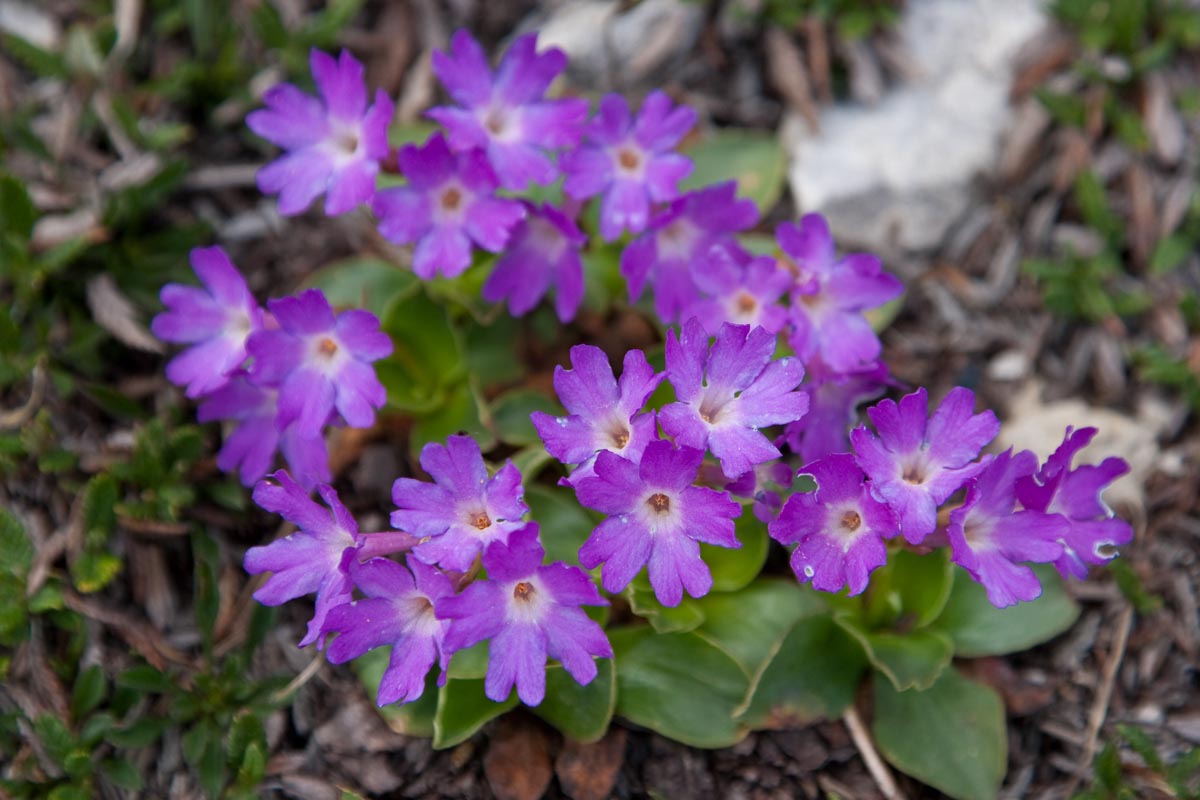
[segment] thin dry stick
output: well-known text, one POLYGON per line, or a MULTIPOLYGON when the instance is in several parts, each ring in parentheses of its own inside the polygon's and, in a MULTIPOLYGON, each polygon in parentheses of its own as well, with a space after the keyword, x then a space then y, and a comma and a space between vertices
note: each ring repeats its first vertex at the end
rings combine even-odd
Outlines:
POLYGON ((1132 606, 1126 605, 1118 622, 1117 637, 1113 645, 1102 675, 1102 680, 1094 700, 1089 716, 1086 742, 1079 762, 1075 770, 1069 787, 1065 794, 1071 797, 1080 782, 1083 775, 1088 774, 1095 752, 1100 730, 1106 717, 1115 683, 1116 676, 1123 659, 1132 625, 1134 611, 1132 606))
POLYGON ((271 700, 275 703, 281 703, 290 697, 307 683, 318 671, 324 662, 323 653, 318 651, 308 665, 287 685, 273 695, 271 700))
POLYGON ((845 713, 843 718, 847 728, 870 773, 886 800, 904 800, 904 796, 897 785, 890 771, 879 755, 861 718, 853 705, 845 713))

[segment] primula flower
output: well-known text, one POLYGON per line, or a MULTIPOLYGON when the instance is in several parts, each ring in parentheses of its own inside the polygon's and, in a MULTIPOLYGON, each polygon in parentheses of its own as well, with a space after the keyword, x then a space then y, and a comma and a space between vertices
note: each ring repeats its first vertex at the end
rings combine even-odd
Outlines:
POLYGON ((687 106, 675 106, 665 93, 655 90, 645 100, 636 120, 632 119, 626 99, 616 94, 605 95, 600 102, 598 112, 588 125, 586 143, 562 155, 560 165, 565 175, 564 190, 569 196, 582 200, 604 193, 600 213, 600 233, 606 241, 614 241, 625 229, 637 234, 647 227, 651 202, 667 202, 678 196, 678 185, 692 170, 692 161, 671 151, 695 123, 696 113, 687 106))
POLYGON ((874 436, 864 427, 857 428, 850 434, 857 462, 870 478, 875 495, 888 504, 899 520, 901 532, 909 543, 918 544, 936 528, 937 507, 982 469, 983 465, 971 463, 999 431, 999 421, 990 410, 973 416, 974 394, 962 386, 950 391, 931 417, 927 420, 927 391, 923 388, 902 398, 899 404, 888 399, 867 410, 880 436, 874 436))
POLYGON ((579 551, 579 562, 589 570, 603 563, 602 585, 608 592, 622 591, 646 564, 657 601, 670 608, 679 604, 684 590, 693 597, 703 597, 712 587, 712 576, 700 553, 699 542, 730 548, 742 547, 735 535, 733 519, 741 514, 741 507, 727 493, 693 485, 704 455, 703 450, 676 447, 664 439, 649 443, 638 464, 609 451, 600 452, 595 463, 595 477, 584 479, 575 486, 581 504, 611 515, 595 529, 579 551))
POLYGON ((383 90, 377 91, 374 104, 368 108, 363 65, 343 50, 338 60, 314 48, 310 57, 311 71, 321 96, 320 100, 287 83, 278 84, 266 92, 263 99, 267 107, 248 114, 246 122, 255 133, 290 152, 258 171, 257 184, 264 194, 280 193, 279 210, 284 216, 303 212, 319 194, 326 193, 325 212, 330 216, 342 214, 372 199, 379 162, 388 155, 387 129, 395 107, 383 90))
POLYGON ((303 647, 316 641, 320 650, 325 640, 325 620, 330 610, 352 599, 352 584, 346 568, 346 561, 353 557, 358 528, 356 522, 339 500, 335 491, 327 485, 318 486, 318 492, 329 508, 321 508, 285 471, 281 470, 271 476, 278 484, 261 481, 253 491, 253 501, 263 509, 280 515, 297 526, 298 531, 268 545, 249 548, 244 559, 244 568, 249 574, 274 573, 252 596, 262 604, 272 606, 316 592, 315 613, 299 646, 303 647))
POLYGON ((518 224, 503 255, 498 259, 482 290, 482 295, 488 302, 499 302, 507 297, 510 314, 520 317, 534 308, 552 285, 555 289, 555 310, 561 322, 569 322, 574 316, 583 297, 584 281, 580 251, 587 239, 572 219, 547 203, 540 207, 528 206, 526 219, 518 224))
POLYGON ((759 427, 794 422, 808 409, 808 398, 802 391, 793 391, 804 376, 803 364, 796 358, 772 360, 777 338, 762 328, 723 324, 710 351, 706 334, 700 321, 691 318, 684 327, 682 337, 677 339, 674 330, 669 331, 666 346, 666 371, 680 401, 664 407, 658 414, 662 428, 681 445, 702 450, 706 447, 717 457, 727 478, 737 478, 757 464, 781 457, 780 451, 759 431, 759 427))
POLYGON ((263 313, 251 294, 244 280, 221 247, 194 248, 189 255, 192 268, 206 288, 201 288, 169 283, 162 288, 160 298, 167 309, 152 320, 151 329, 155 336, 164 341, 194 345, 168 362, 166 373, 171 383, 186 387, 186 396, 195 398, 217 390, 228 382, 230 375, 240 367, 247 358, 246 341, 249 335, 263 326, 263 313))
POLYGON ((707 296, 688 307, 683 314, 684 319, 695 317, 700 319, 709 335, 716 335, 723 323, 761 327, 775 335, 785 327, 788 317, 787 310, 777 302, 792 284, 792 277, 786 270, 779 268, 775 259, 768 257, 747 258, 747 263, 741 265, 730 252, 737 245, 715 245, 706 255, 693 263, 691 273, 695 286, 707 296))
POLYGON ((454 571, 467 571, 480 551, 493 542, 506 542, 512 533, 524 525, 520 518, 529 510, 524 502, 520 471, 509 461, 490 479, 478 445, 471 436, 449 436, 445 445, 432 442, 422 447, 420 465, 436 482, 432 483, 401 477, 393 485, 393 499, 398 509, 391 514, 392 526, 417 536, 430 538, 414 548, 413 555, 420 560, 454 571))
POLYGON ((242 484, 249 486, 266 474, 273 464, 276 451, 281 451, 295 480, 307 491, 318 483, 328 483, 331 479, 324 437, 319 430, 315 432, 305 431, 297 422, 293 422, 280 431, 276 423, 278 412, 278 389, 251 384, 243 373, 204 399, 197 411, 199 421, 233 420, 238 424, 225 439, 217 458, 217 466, 224 472, 238 471, 242 484))
POLYGON ((819 358, 808 363, 807 381, 801 386, 809 393, 810 405, 808 412, 799 420, 786 426, 783 439, 792 452, 799 454, 805 463, 836 453, 844 453, 850 450, 849 431, 857 419, 859 405, 878 397, 891 382, 887 368, 881 361, 843 373, 833 372, 819 358))
POLYGON ((282 430, 296 421, 302 434, 316 435, 327 422, 334 409, 353 427, 370 427, 374 422, 374 409, 381 408, 386 400, 385 389, 376 377, 372 363, 391 354, 393 347, 390 336, 380 331, 377 317, 365 310, 351 309, 335 315, 323 293, 317 289, 308 289, 295 296, 270 301, 269 308, 279 324, 279 329, 259 331, 250 337, 247 348, 255 360, 249 372, 252 382, 263 386, 279 386, 277 426, 282 430))
MULTIPOLYGON (((756 465, 753 469, 731 482, 725 483, 725 489, 734 496, 754 499, 752 510, 756 518, 765 524, 775 519, 784 501, 779 492, 790 489, 794 477, 792 468, 781 460, 756 465)), ((702 465, 701 474, 705 469, 702 465)))
POLYGON ((570 351, 571 371, 556 365, 553 379, 556 392, 570 416, 557 417, 538 411, 531 413, 531 419, 549 453, 563 463, 579 465, 563 483, 575 487, 579 480, 593 475, 592 466, 597 452, 608 450, 636 461, 650 442, 657 437, 653 413, 640 413, 646 401, 664 377, 664 373, 655 373, 641 350, 630 350, 625 355, 622 375, 618 384, 605 353, 599 348, 588 345, 576 345, 570 351))
POLYGON ((512 534, 508 542, 494 542, 485 550, 482 561, 489 579, 472 582, 461 595, 442 597, 435 606, 438 618, 453 620, 444 645, 450 654, 490 638, 488 667, 485 682, 485 695, 498 703, 507 699, 515 683, 520 700, 528 706, 538 706, 545 696, 545 666, 547 657, 559 659, 566 671, 581 684, 586 685, 598 675, 594 657, 612 657, 613 651, 601 627, 578 607, 582 605, 608 605, 584 571, 560 562, 542 566, 545 553, 538 540, 538 524, 530 522, 512 534))
POLYGON ((1097 432, 1094 427, 1076 429, 1068 428, 1063 442, 1036 474, 1023 477, 1017 481, 1016 496, 1026 508, 1063 516, 1069 522, 1059 539, 1064 551, 1054 564, 1063 577, 1087 578, 1088 566, 1105 563, 1117 555, 1115 548, 1133 540, 1133 529, 1128 523, 1115 517, 1102 498, 1102 492, 1113 481, 1130 470, 1125 459, 1110 456, 1098 465, 1083 465, 1071 470, 1073 457, 1090 442, 1097 432))
POLYGON ((848 586, 850 595, 857 595, 866 588, 870 572, 886 562, 886 547, 883 540, 895 536, 899 530, 889 508, 874 498, 861 470, 850 454, 836 454, 808 464, 800 473, 812 476, 816 483, 815 492, 792 494, 777 519, 767 526, 771 537, 785 545, 796 544, 790 559, 791 568, 802 583, 810 581, 815 589, 828 592, 837 592, 848 586))
POLYGON ((1031 451, 1022 451, 1014 456, 1011 448, 993 459, 978 476, 967 483, 967 493, 963 505, 951 511, 947 532, 953 560, 985 587, 989 601, 1000 608, 1035 599, 1041 594, 1041 586, 1035 573, 1021 562, 1049 562, 1060 558, 1063 550, 1059 540, 1068 524, 1065 517, 1033 510, 1024 510, 1014 513, 1017 480, 1032 475, 1037 468, 1037 458, 1031 451))
POLYGON ((352 559, 349 569, 353 584, 367 597, 332 608, 325 620, 325 631, 339 634, 327 650, 327 658, 332 664, 344 663, 380 646, 391 646, 390 658, 379 685, 377 699, 379 707, 396 702, 405 703, 419 699, 424 692, 426 675, 436 661, 441 669, 438 685, 445 685, 449 655, 443 643, 451 623, 435 618, 435 604, 455 594, 449 578, 434 568, 414 559, 405 567, 386 558, 374 558, 362 563, 352 559))
POLYGON ((792 297, 792 323, 794 328, 789 341, 796 354, 806 361, 818 356, 835 372, 846 372, 874 362, 881 352, 880 341, 861 312, 884 304, 903 293, 903 285, 896 277, 883 272, 878 258, 870 254, 852 253, 836 259, 832 237, 825 219, 816 213, 803 216, 799 226, 785 222, 777 228, 777 241, 785 253, 790 256, 798 272, 792 297))
POLYGON ((459 107, 436 107, 426 113, 447 128, 450 146, 457 152, 483 148, 504 189, 523 191, 531 181, 543 185, 554 181, 559 172, 545 150, 574 147, 580 140, 589 109, 586 99, 545 100, 543 96, 554 78, 566 68, 566 55, 555 47, 538 54, 535 32, 518 37, 503 56, 494 77, 481 46, 463 29, 452 37, 450 51, 433 53, 433 70, 459 107))
POLYGON ((500 252, 505 246, 513 229, 525 215, 525 208, 519 201, 494 197, 497 180, 482 151, 452 154, 441 133, 434 133, 424 146, 406 145, 399 150, 399 164, 408 184, 380 191, 375 197, 372 211, 380 218, 379 231, 384 237, 397 244, 416 243, 413 258, 413 272, 428 281, 440 272, 448 278, 458 276, 470 265, 472 243, 491 252, 500 252))
MULTIPOLYGON (((648 280, 653 287, 656 313, 668 324, 674 322, 683 310, 702 298, 690 266, 704 258, 716 245, 737 246, 732 234, 755 226, 759 215, 753 200, 736 198, 737 184, 733 180, 692 191, 675 200, 651 219, 646 232, 631 242, 622 252, 620 270, 628 282, 630 302, 637 301, 648 280)), ((718 283, 725 284, 718 275, 718 283)), ((708 289, 711 294, 719 293, 708 289)))

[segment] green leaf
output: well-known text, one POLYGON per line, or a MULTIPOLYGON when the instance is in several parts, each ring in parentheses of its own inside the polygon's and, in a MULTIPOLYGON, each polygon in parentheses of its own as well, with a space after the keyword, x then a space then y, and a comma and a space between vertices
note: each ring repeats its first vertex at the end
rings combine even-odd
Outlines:
POLYGON ((69 564, 73 583, 78 591, 85 594, 97 592, 107 586, 119 573, 122 566, 122 560, 116 555, 105 552, 85 551, 69 564))
POLYGON ((459 345, 444 308, 432 301, 423 290, 392 302, 382 318, 382 330, 392 338, 395 348, 392 355, 375 363, 377 375, 387 390, 389 407, 403 411, 428 412, 437 410, 444 402, 445 388, 460 382, 463 372, 459 345))
MULTIPOLYGON (((395 703, 378 707, 379 713, 394 731, 408 736, 432 737, 434 733, 434 719, 438 701, 437 670, 431 670, 426 678, 424 693, 416 701, 400 704, 395 703)), ((378 695, 378 689, 390 658, 390 650, 386 648, 377 648, 354 660, 353 667, 373 703, 378 695)), ((484 655, 486 669, 486 649, 484 655)))
POLYGON ((934 621, 942 612, 949 598, 954 575, 947 548, 940 548, 930 553, 922 555, 907 549, 901 549, 889 555, 888 565, 890 589, 898 594, 901 616, 897 623, 900 628, 925 627, 934 621))
POLYGON ((215 539, 204 531, 197 529, 190 535, 194 557, 195 601, 195 616, 207 649, 211 648, 213 631, 219 611, 220 600, 217 579, 219 568, 219 548, 215 539))
POLYGON ((616 659, 618 688, 617 713, 635 723, 651 729, 669 738, 694 747, 715 748, 732 745, 744 737, 746 729, 732 718, 734 711, 746 693, 748 683, 745 675, 734 660, 718 648, 694 633, 652 634, 647 628, 609 631, 616 659))
POLYGON ((1085 222, 1113 244, 1118 244, 1124 230, 1120 219, 1113 211, 1108 202, 1104 186, 1095 172, 1089 169, 1080 173, 1075 182, 1073 192, 1074 199, 1085 222))
POLYGON ((736 711, 738 721, 752 728, 776 728, 789 727, 822 718, 838 718, 852 702, 867 663, 861 648, 825 613, 800 619, 779 642, 751 680, 745 699, 736 711))
POLYGON ((886 676, 898 690, 929 688, 949 664, 954 654, 953 644, 949 636, 937 630, 921 629, 900 633, 887 630, 870 631, 858 620, 846 614, 838 614, 835 621, 859 642, 872 666, 886 676))
POLYGON ((122 728, 111 730, 105 735, 105 739, 112 744, 120 748, 133 749, 147 746, 158 740, 160 736, 175 723, 170 719, 165 717, 145 717, 122 728))
POLYGON ((687 146, 682 152, 694 161, 694 170, 680 188, 687 191, 730 180, 738 180, 738 196, 753 199, 762 214, 768 213, 778 201, 783 189, 786 170, 786 157, 776 135, 725 127, 715 134, 687 146))
POLYGON ((1050 565, 1035 565, 1034 569, 1042 584, 1042 595, 1036 600, 1002 609, 995 608, 987 599, 985 589, 974 581, 962 569, 956 569, 951 594, 944 611, 935 623, 935 628, 948 634, 953 640, 956 654, 962 658, 1004 654, 1021 651, 1051 639, 1071 627, 1080 612, 1078 606, 1066 593, 1061 579, 1050 565))
POLYGON ((6 574, 23 582, 32 564, 34 551, 32 544, 27 536, 23 525, 17 516, 6 508, 0 507, 0 551, 5 555, 0 561, 0 574, 6 574))
POLYGON ((482 679, 486 674, 489 658, 489 643, 484 641, 454 653, 448 666, 447 672, 449 677, 453 679, 482 679))
POLYGON ((129 761, 125 759, 109 759, 100 763, 99 767, 101 772, 107 780, 119 787, 132 792, 140 792, 144 786, 140 771, 129 761))
POLYGON ((22 239, 28 239, 38 216, 36 208, 22 182, 10 175, 0 175, 0 232, 14 233, 22 239))
POLYGON ((540 444, 541 440, 534 427, 529 415, 534 411, 540 411, 555 416, 565 414, 564 409, 554 400, 541 392, 529 389, 516 389, 498 396, 491 404, 491 414, 495 432, 500 441, 515 446, 540 444))
POLYGON ((381 259, 366 257, 354 257, 331 263, 318 270, 305 281, 302 288, 318 288, 324 292, 331 305, 341 308, 362 308, 382 319, 392 304, 398 302, 419 290, 420 282, 412 272, 381 259))
POLYGON ((725 548, 707 544, 700 544, 701 555, 712 573, 714 592, 731 592, 745 587, 759 574, 766 559, 769 542, 766 525, 756 518, 748 505, 735 521, 736 535, 742 546, 736 549, 725 548))
POLYGON ((175 690, 175 685, 169 676, 149 665, 142 665, 125 670, 116 676, 116 685, 136 690, 140 692, 149 693, 165 694, 175 690))
POLYGON ((83 491, 82 520, 87 543, 94 546, 103 544, 111 533, 116 523, 115 507, 119 499, 119 488, 115 479, 109 473, 100 473, 89 480, 83 491))
POLYGON ((945 671, 937 682, 925 691, 896 691, 889 681, 875 679, 873 733, 880 751, 889 762, 902 771, 958 800, 990 800, 996 796, 1005 772, 1007 757, 1007 745, 1003 704, 998 695, 991 689, 961 676, 955 669, 945 671))
POLYGON ((801 587, 796 581, 785 578, 760 578, 741 590, 731 593, 710 593, 696 602, 705 618, 697 633, 718 646, 737 661, 749 677, 757 674, 767 659, 775 653, 781 641, 801 618, 824 612, 827 607, 815 591, 801 587))
POLYGON ((484 386, 519 380, 525 373, 525 365, 521 359, 518 345, 521 335, 520 322, 504 313, 486 326, 474 320, 468 320, 463 324, 464 358, 467 371, 484 386))
POLYGON ((1162 275, 1173 271, 1181 265, 1196 249, 1196 244, 1185 235, 1177 233, 1161 239, 1156 245, 1150 259, 1149 266, 1150 272, 1155 275, 1162 275))
POLYGON ((531 517, 539 523, 541 541, 545 549, 547 562, 561 561, 578 566, 578 551, 596 527, 596 522, 576 500, 572 491, 556 487, 552 488, 534 483, 527 488, 524 497, 531 510, 531 517))
POLYGON ((629 584, 624 593, 633 613, 647 620, 657 633, 667 633, 693 631, 703 623, 704 615, 696 599, 690 597, 685 594, 678 606, 668 607, 659 602, 644 570, 629 584))
POLYGON ((451 747, 469 738, 489 721, 517 705, 518 700, 515 689, 503 703, 496 703, 486 697, 483 679, 465 680, 450 679, 439 691, 434 721, 433 748, 440 749, 451 747))
POLYGON ((78 720, 98 706, 103 700, 106 694, 107 686, 103 670, 99 665, 93 665, 79 673, 72 688, 71 709, 72 719, 78 720))
POLYGON ((567 736, 577 741, 587 743, 601 739, 607 730, 616 706, 617 688, 613 659, 596 659, 597 676, 585 686, 580 685, 560 664, 550 664, 546 670, 546 694, 542 703, 533 709, 535 713, 567 736))
POLYGON ((418 458, 420 450, 429 442, 444 442, 449 436, 464 432, 476 439, 483 453, 495 447, 495 438, 485 426, 480 413, 480 399, 471 385, 463 382, 450 389, 439 407, 434 411, 421 415, 413 426, 410 438, 410 446, 414 461, 418 458))

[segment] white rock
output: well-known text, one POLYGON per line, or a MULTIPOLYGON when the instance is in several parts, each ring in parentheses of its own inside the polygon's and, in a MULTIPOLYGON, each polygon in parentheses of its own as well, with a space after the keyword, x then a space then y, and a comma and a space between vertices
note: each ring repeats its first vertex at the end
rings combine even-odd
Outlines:
POLYGON ((46 12, 31 4, 12 0, 0 0, 0 30, 14 35, 44 50, 54 52, 58 50, 61 40, 61 32, 58 21, 46 12))
POLYGON ((814 135, 798 116, 786 119, 782 136, 793 161, 789 175, 792 189, 801 211, 820 211, 828 216, 836 237, 886 253, 930 250, 941 242, 950 225, 962 215, 971 198, 970 179, 996 164, 1002 134, 1013 116, 1008 101, 1014 59, 1022 44, 1042 30, 1048 20, 1041 0, 909 0, 897 33, 921 73, 915 80, 893 90, 872 107, 841 103, 821 111, 820 134, 814 135))

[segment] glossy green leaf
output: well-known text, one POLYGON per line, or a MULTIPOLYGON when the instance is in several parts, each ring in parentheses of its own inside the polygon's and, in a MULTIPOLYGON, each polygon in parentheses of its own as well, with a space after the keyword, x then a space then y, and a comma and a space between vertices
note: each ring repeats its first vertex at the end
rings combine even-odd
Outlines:
POLYGON ((430 299, 424 291, 417 291, 392 303, 382 318, 382 329, 391 336, 395 348, 392 355, 375 363, 377 375, 387 390, 389 406, 402 411, 433 412, 443 405, 446 388, 461 382, 463 367, 458 341, 444 308, 430 299))
POLYGON ((738 721, 752 728, 783 728, 807 723, 817 719, 838 717, 851 704, 867 663, 861 647, 836 625, 827 613, 801 618, 776 645, 752 678, 745 698, 736 711, 738 721))
POLYGON ((906 295, 902 294, 880 306, 865 310, 862 314, 876 333, 881 333, 896 319, 903 307, 906 295))
POLYGON ((0 232, 12 233, 26 240, 30 235, 38 216, 36 208, 24 186, 17 178, 7 175, 0 175, 0 232))
POLYGON ((412 429, 410 437, 410 448, 415 460, 424 445, 430 442, 443 443, 449 436, 462 433, 472 436, 478 443, 482 451, 486 452, 495 446, 495 438, 485 426, 480 414, 479 398, 474 390, 467 382, 452 387, 445 396, 437 409, 420 415, 412 429))
POLYGON ((746 677, 736 662, 721 650, 694 633, 655 634, 644 628, 609 631, 616 658, 618 690, 617 711, 619 715, 672 739, 694 747, 714 748, 732 745, 744 737, 747 730, 733 719, 733 712, 745 695, 748 684, 746 677))
POLYGON ((335 308, 361 308, 369 311, 381 319, 392 304, 418 291, 420 282, 411 271, 378 258, 364 257, 355 257, 331 263, 318 270, 305 281, 303 288, 317 288, 322 290, 329 301, 335 308))
POLYGON ((457 679, 482 679, 486 674, 489 658, 489 642, 483 641, 468 648, 455 652, 451 658, 447 671, 450 678, 457 679))
POLYGON ((696 599, 684 594, 680 603, 673 607, 664 606, 657 598, 644 569, 625 590, 624 595, 630 606, 631 611, 649 622, 657 633, 667 633, 693 631, 703 623, 704 615, 696 599))
MULTIPOLYGON (((409 736, 431 737, 434 733, 434 719, 438 701, 437 670, 431 670, 426 680, 424 693, 417 701, 401 704, 391 704, 379 707, 379 712, 392 730, 409 736)), ((390 659, 390 648, 382 647, 368 652, 353 661, 353 667, 373 704, 376 700, 379 686, 390 659)), ((486 649, 484 655, 486 665, 486 649)))
POLYGON ((992 689, 961 676, 955 669, 945 671, 936 683, 925 691, 897 691, 888 680, 874 680, 874 709, 873 732, 877 746, 885 758, 898 769, 958 800, 990 800, 996 796, 1006 769, 1007 745, 1003 703, 992 689))
POLYGON ((516 389, 498 396, 491 404, 491 416, 497 438, 504 443, 516 446, 540 444, 541 440, 534 427, 530 417, 531 412, 539 411, 555 416, 565 414, 564 409, 553 399, 541 392, 529 389, 516 389))
POLYGON ((521 449, 510 457, 513 463, 521 473, 524 483, 528 486, 533 485, 534 481, 547 466, 557 461, 545 449, 540 442, 521 449))
POLYGON ((923 555, 907 549, 901 549, 890 554, 888 564, 884 567, 889 570, 889 588, 898 594, 901 615, 896 624, 901 629, 926 627, 939 616, 947 603, 953 582, 953 571, 947 548, 940 548, 923 555))
POLYGON ((786 578, 762 578, 733 593, 710 593, 696 602, 705 618, 697 633, 718 646, 737 661, 749 677, 757 674, 766 660, 775 652, 781 641, 800 618, 824 612, 827 607, 815 591, 800 586, 796 581, 786 578))
POLYGON ((987 599, 985 589, 970 578, 963 570, 956 568, 950 597, 942 614, 935 622, 934 627, 948 634, 953 640, 956 654, 961 657, 1000 655, 1024 650, 1053 638, 1071 627, 1079 613, 1078 605, 1066 593, 1062 580, 1050 565, 1035 565, 1034 570, 1042 583, 1042 595, 1036 600, 1002 609, 995 608, 987 599))
POLYGON ((766 559, 769 543, 766 525, 755 517, 750 506, 745 506, 741 515, 735 521, 736 535, 742 546, 736 549, 726 548, 705 544, 700 545, 701 555, 711 572, 713 580, 712 592, 732 592, 747 586, 759 574, 766 559))
POLYGON ((578 550, 591 534, 597 523, 578 502, 570 490, 557 487, 553 488, 538 484, 532 484, 526 490, 524 498, 531 511, 532 519, 539 523, 541 541, 546 551, 546 562, 561 561, 578 566, 578 550))
POLYGON ((835 620, 842 628, 859 642, 872 666, 888 678, 898 690, 914 688, 923 689, 931 685, 949 664, 954 654, 951 638, 938 630, 920 629, 901 633, 888 630, 869 631, 858 619, 846 614, 837 614, 835 620))
POLYGON ((786 157, 776 135, 755 131, 725 128, 686 147, 683 152, 693 160, 695 166, 690 176, 680 187, 685 191, 733 179, 738 181, 738 196, 752 198, 762 214, 768 213, 778 201, 783 190, 786 173, 786 157))
POLYGON ((560 731, 574 740, 586 743, 600 739, 607 730, 615 709, 617 696, 616 672, 613 666, 613 658, 596 659, 597 676, 585 686, 578 684, 559 663, 549 665, 546 670, 546 694, 542 703, 533 708, 534 712, 560 731))
POLYGON ((522 360, 519 346, 521 331, 520 322, 506 314, 502 314, 489 324, 484 325, 472 320, 465 321, 462 328, 464 358, 468 372, 485 387, 493 384, 513 382, 525 375, 525 366, 522 360))
POLYGON ((460 680, 451 679, 438 691, 436 712, 434 719, 433 746, 438 749, 451 747, 469 738, 489 721, 515 706, 518 701, 515 689, 503 703, 497 703, 487 698, 484 692, 484 679, 460 680))

